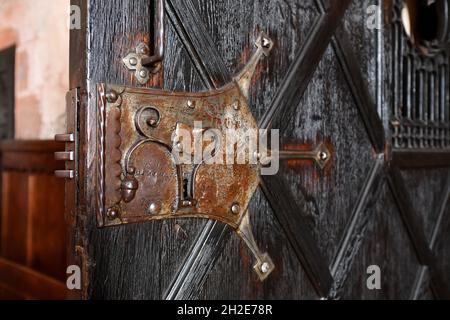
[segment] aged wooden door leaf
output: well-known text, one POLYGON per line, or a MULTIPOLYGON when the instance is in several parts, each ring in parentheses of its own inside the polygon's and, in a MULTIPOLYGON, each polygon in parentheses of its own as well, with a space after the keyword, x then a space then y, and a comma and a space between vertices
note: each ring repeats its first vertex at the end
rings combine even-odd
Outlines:
POLYGON ((401 20, 403 1, 395 0, 384 6, 384 1, 272 0, 246 1, 165 0, 165 51, 161 69, 146 81, 136 78, 121 61, 142 42, 152 50, 154 2, 146 0, 72 0, 82 11, 82 28, 71 34, 71 88, 79 88, 78 163, 76 204, 70 209, 72 237, 69 247, 73 262, 83 268, 83 298, 118 299, 403 299, 449 298, 449 217, 450 213, 449 82, 449 30, 443 28, 435 42, 423 44, 429 51, 419 50, 408 37, 401 20), (283 153, 278 174, 263 177, 249 204, 255 244, 264 252, 269 252, 275 268, 263 283, 252 270, 253 256, 245 243, 224 223, 208 219, 184 218, 143 222, 98 229, 96 218, 96 174, 101 160, 96 127, 98 116, 96 93, 99 84, 106 83, 122 87, 147 88, 189 92, 215 90, 230 82, 249 60, 260 32, 266 33, 274 43, 271 54, 261 61, 249 86, 248 106, 261 129, 279 129, 283 153), (320 150, 316 163, 294 156, 309 150, 320 150), (368 285, 372 270, 380 270, 380 288, 368 285), (382 26, 369 24, 374 14, 380 14, 382 26), (328 161, 321 171, 317 169, 321 159, 328 161))

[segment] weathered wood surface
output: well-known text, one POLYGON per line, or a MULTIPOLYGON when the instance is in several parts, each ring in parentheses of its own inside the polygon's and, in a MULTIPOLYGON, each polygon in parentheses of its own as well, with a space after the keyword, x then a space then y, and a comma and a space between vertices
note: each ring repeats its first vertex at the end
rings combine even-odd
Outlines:
POLYGON ((72 86, 80 86, 82 93, 82 116, 81 128, 82 148, 80 208, 73 240, 85 254, 78 258, 88 272, 84 298, 175 299, 228 299, 381 298, 441 298, 448 295, 449 287, 440 279, 448 278, 448 189, 446 185, 450 170, 445 168, 430 172, 423 169, 400 173, 389 168, 388 143, 389 133, 390 69, 391 49, 388 31, 368 30, 366 26, 368 1, 323 1, 266 0, 254 1, 166 0, 166 54, 163 71, 149 85, 171 90, 194 91, 210 89, 224 84, 245 65, 252 51, 255 38, 260 30, 265 30, 276 43, 271 55, 262 62, 252 83, 250 105, 255 116, 264 126, 280 129, 282 145, 293 147, 313 146, 322 141, 333 147, 331 165, 319 173, 311 163, 282 163, 279 176, 264 179, 264 192, 259 190, 251 204, 253 230, 258 244, 272 256, 277 268, 265 283, 260 283, 252 270, 252 257, 238 237, 222 224, 193 219, 155 222, 99 230, 95 223, 95 172, 97 157, 94 123, 96 115, 95 84, 101 82, 138 86, 131 75, 122 65, 121 58, 131 51, 138 40, 151 39, 152 6, 148 0, 87 0, 82 7, 89 19, 88 28, 74 34, 72 40, 74 64, 80 67, 72 69, 72 86), (382 270, 382 290, 372 292, 366 288, 367 266, 378 263, 382 270), (434 245, 427 248, 432 238, 434 245))

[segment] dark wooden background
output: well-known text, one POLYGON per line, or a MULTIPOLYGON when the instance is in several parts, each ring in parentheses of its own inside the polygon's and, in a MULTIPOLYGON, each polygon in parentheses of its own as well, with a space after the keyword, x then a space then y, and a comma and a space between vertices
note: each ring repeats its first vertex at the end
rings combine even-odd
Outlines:
MULTIPOLYGON (((70 246, 73 261, 84 268, 83 298, 148 299, 315 299, 321 298, 384 299, 428 299, 449 297, 450 265, 450 173, 447 149, 439 149, 440 162, 427 161, 427 169, 413 151, 407 151, 402 164, 415 164, 413 169, 405 169, 392 160, 391 127, 393 92, 392 65, 397 53, 392 45, 391 22, 392 1, 259 0, 255 1, 166 0, 166 53, 163 70, 148 85, 170 90, 193 91, 213 89, 225 84, 244 66, 254 48, 253 44, 260 30, 264 30, 276 43, 271 55, 262 62, 252 83, 250 105, 262 128, 279 128, 283 147, 305 148, 325 141, 333 148, 331 165, 321 173, 308 162, 284 162, 277 176, 265 177, 250 206, 253 229, 258 245, 272 256, 277 270, 262 284, 252 271, 253 260, 247 248, 229 228, 219 223, 202 220, 161 221, 99 230, 95 223, 95 172, 97 157, 95 125, 96 117, 95 87, 98 82, 139 86, 120 61, 140 40, 151 41, 152 2, 147 0, 71 0, 82 8, 83 30, 73 30, 71 38, 71 87, 81 88, 79 208, 73 222, 70 246), (384 29, 378 31, 367 28, 367 6, 378 4, 383 12, 384 29), (371 264, 381 267, 381 290, 367 290, 367 269, 371 264)), ((426 149, 421 156, 430 159, 426 149)))

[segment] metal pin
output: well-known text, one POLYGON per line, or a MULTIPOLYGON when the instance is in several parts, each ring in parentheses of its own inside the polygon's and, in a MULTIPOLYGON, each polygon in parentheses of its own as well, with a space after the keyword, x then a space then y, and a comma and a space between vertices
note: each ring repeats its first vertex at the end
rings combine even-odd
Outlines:
POLYGON ((161 206, 156 203, 151 203, 149 207, 149 212, 152 214, 158 214, 161 210, 161 206))
POLYGON ((268 39, 264 37, 262 39, 262 46, 265 48, 269 48, 271 43, 272 42, 268 39))
POLYGON ((231 211, 234 215, 238 215, 239 214, 241 210, 239 204, 236 203, 231 206, 231 211))
POLYGON ((187 101, 187 105, 190 109, 194 109, 195 107, 195 103, 193 101, 189 100, 187 101))
POLYGON ((261 266, 261 272, 265 274, 265 273, 269 272, 270 268, 270 265, 266 262, 264 262, 261 266))
POLYGON ((138 62, 136 58, 134 57, 130 58, 129 61, 130 65, 135 66, 136 66, 138 62))
POLYGON ((119 218, 120 214, 120 213, 118 208, 115 207, 113 208, 108 209, 107 214, 108 219, 110 220, 114 220, 118 218, 119 218))
POLYGON ((146 78, 148 74, 147 70, 143 69, 139 72, 140 77, 145 78, 146 78))
POLYGON ((113 103, 117 101, 118 97, 118 95, 116 91, 112 90, 111 90, 106 93, 106 98, 109 103, 113 103))

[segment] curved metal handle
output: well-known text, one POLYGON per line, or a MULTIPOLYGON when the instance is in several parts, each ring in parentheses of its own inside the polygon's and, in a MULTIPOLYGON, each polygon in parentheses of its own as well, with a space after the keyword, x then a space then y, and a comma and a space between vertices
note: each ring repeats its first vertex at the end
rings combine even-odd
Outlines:
POLYGON ((146 43, 140 42, 136 47, 134 52, 128 54, 123 60, 123 62, 130 71, 135 71, 135 77, 140 84, 144 84, 149 81, 151 73, 157 73, 161 68, 161 63, 164 57, 164 43, 165 33, 164 22, 165 0, 156 0, 156 6, 155 11, 156 15, 154 25, 154 55, 149 56, 150 49, 146 43))
POLYGON ((165 36, 164 22, 165 0, 156 0, 156 9, 155 7, 156 16, 154 24, 154 53, 152 56, 142 57, 142 65, 148 67, 153 65, 162 61, 164 57, 164 34, 165 36))

